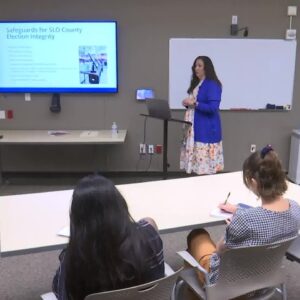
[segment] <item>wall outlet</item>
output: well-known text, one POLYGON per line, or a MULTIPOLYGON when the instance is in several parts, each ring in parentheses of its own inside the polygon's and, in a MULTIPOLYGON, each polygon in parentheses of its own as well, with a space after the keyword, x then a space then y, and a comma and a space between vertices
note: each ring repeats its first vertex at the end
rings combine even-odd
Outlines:
POLYGON ((139 153, 142 154, 146 154, 146 144, 140 143, 139 149, 139 153))
POLYGON ((25 93, 25 101, 31 101, 31 94, 29 93, 25 93))
POLYGON ((236 25, 238 24, 238 16, 236 15, 232 15, 232 19, 231 24, 236 25))
POLYGON ((287 12, 288 16, 297 16, 297 6, 288 6, 288 11, 287 12))
POLYGON ((149 144, 148 147, 148 154, 154 154, 154 145, 153 144, 149 144))
POLYGON ((252 153, 256 152, 256 144, 251 144, 250 149, 251 154, 252 153))
POLYGON ((295 40, 296 38, 296 33, 297 33, 296 29, 287 29, 286 32, 286 39, 289 40, 295 40))
POLYGON ((1 110, 0 113, 0 119, 6 119, 6 111, 5 110, 1 110))

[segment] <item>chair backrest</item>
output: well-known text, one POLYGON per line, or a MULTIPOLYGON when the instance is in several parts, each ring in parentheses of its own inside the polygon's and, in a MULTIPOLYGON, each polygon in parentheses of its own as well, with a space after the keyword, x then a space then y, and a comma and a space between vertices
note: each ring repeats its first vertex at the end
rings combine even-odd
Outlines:
POLYGON ((292 261, 295 261, 299 263, 300 263, 300 236, 298 236, 292 243, 288 249, 286 253, 287 260, 288 259, 292 261))
POLYGON ((230 299, 255 290, 276 286, 284 282, 285 274, 282 268, 282 261, 288 247, 295 238, 292 238, 287 240, 272 244, 267 245, 242 248, 237 248, 226 251, 221 255, 221 260, 219 270, 219 278, 215 284, 206 286, 206 293, 209 299, 230 299))
POLYGON ((174 288, 179 272, 180 274, 181 268, 179 270, 168 276, 148 283, 137 286, 124 289, 97 293, 86 296, 84 300, 154 300, 152 299, 166 300, 175 299, 174 292, 174 288))

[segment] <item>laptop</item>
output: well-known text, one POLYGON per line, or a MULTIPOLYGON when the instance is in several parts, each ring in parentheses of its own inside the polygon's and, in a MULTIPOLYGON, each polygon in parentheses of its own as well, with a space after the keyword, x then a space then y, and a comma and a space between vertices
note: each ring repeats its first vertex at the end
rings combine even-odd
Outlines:
POLYGON ((164 120, 172 121, 186 124, 191 125, 191 123, 186 121, 181 120, 172 118, 171 113, 171 112, 168 101, 159 99, 147 99, 146 102, 147 107, 149 116, 152 117, 164 120))
POLYGON ((170 120, 171 118, 171 112, 170 110, 168 101, 159 99, 147 99, 146 102, 147 107, 149 116, 156 118, 167 120, 170 120))

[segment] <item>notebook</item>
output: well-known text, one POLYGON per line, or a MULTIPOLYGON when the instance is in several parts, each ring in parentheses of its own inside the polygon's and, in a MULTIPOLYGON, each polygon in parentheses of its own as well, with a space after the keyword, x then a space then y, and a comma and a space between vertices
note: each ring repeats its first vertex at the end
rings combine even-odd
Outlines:
MULTIPOLYGON (((210 216, 222 219, 227 219, 232 217, 232 213, 227 212, 222 210, 217 207, 210 212, 210 216)), ((245 209, 252 208, 252 206, 243 203, 239 203, 236 205, 240 208, 245 209)))
POLYGON ((222 219, 227 219, 232 217, 232 214, 224 211, 220 209, 218 207, 216 208, 215 208, 210 212, 210 216, 222 219))
POLYGON ((66 237, 70 237, 70 227, 68 226, 66 226, 62 228, 57 234, 57 235, 66 237))

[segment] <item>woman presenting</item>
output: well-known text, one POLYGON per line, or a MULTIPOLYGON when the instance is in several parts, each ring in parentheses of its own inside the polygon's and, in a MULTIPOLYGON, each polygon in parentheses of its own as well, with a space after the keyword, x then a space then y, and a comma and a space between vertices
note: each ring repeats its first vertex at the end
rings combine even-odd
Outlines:
POLYGON ((187 109, 185 116, 185 120, 193 123, 188 129, 185 135, 180 157, 180 168, 185 169, 187 173, 193 172, 197 174, 213 174, 224 169, 223 149, 222 142, 221 123, 219 109, 221 99, 222 85, 215 72, 213 64, 210 58, 206 56, 198 56, 195 60, 192 67, 192 77, 190 85, 187 91, 189 96, 181 102, 187 109))

